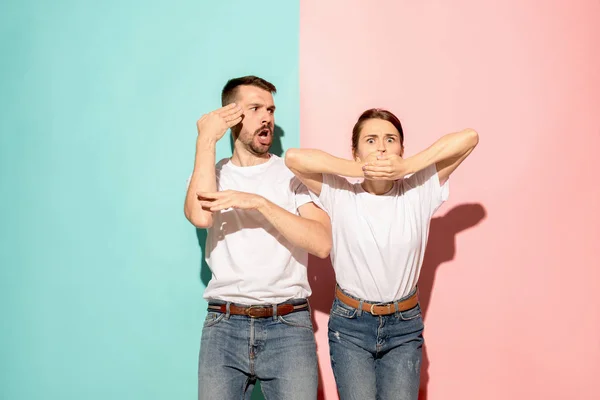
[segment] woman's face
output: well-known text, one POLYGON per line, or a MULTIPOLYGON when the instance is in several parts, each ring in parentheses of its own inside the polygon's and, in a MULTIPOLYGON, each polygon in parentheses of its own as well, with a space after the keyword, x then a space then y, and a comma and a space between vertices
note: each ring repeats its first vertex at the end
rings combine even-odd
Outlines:
POLYGON ((380 119, 369 119, 363 123, 360 133, 357 147, 354 152, 355 160, 361 162, 365 162, 370 155, 374 154, 389 155, 394 154, 400 156, 403 154, 403 147, 400 141, 400 134, 393 124, 388 121, 380 119))

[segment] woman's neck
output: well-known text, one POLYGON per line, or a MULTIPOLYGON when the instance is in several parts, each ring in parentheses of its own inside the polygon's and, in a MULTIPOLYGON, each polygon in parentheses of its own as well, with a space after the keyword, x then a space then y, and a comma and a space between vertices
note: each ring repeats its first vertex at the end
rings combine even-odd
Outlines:
POLYGON ((365 179, 361 185, 364 190, 369 193, 376 195, 381 195, 386 193, 390 191, 394 185, 394 181, 380 180, 369 180, 365 179))

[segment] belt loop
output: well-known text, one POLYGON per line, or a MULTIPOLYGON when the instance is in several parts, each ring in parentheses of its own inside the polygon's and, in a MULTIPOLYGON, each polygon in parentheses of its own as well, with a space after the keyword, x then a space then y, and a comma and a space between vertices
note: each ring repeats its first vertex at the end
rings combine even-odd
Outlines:
POLYGON ((398 301, 394 301, 395 312, 395 316, 398 317, 399 315, 399 310, 398 301))
POLYGON ((364 300, 361 299, 359 303, 358 311, 357 315, 359 318, 362 314, 363 310, 363 304, 364 300))
POLYGON ((273 320, 276 321, 277 319, 277 312, 278 306, 279 305, 275 304, 271 307, 273 307, 273 320))
POLYGON ((230 316, 230 304, 231 304, 230 302, 226 302, 226 312, 225 319, 227 319, 228 320, 230 316))

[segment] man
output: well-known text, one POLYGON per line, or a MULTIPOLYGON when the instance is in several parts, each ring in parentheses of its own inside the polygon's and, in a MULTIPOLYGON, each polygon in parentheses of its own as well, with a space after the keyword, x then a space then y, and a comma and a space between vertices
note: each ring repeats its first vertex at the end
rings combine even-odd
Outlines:
POLYGON ((275 106, 272 94, 277 92, 275 86, 259 77, 249 76, 230 80, 222 91, 222 108, 202 116, 197 123, 198 133, 194 171, 191 178, 184 206, 186 218, 196 227, 208 229, 205 256, 213 275, 203 295, 210 303, 202 334, 199 367, 199 399, 242 399, 249 396, 257 379, 265 395, 269 399, 315 399, 318 379, 316 349, 307 299, 311 292, 307 278, 307 252, 322 258, 328 257, 332 242, 330 220, 326 213, 312 203, 307 190, 286 166, 281 158, 268 152, 273 140, 275 106), (215 166, 215 143, 223 137, 228 128, 232 130, 234 149, 232 158, 222 160, 215 166))

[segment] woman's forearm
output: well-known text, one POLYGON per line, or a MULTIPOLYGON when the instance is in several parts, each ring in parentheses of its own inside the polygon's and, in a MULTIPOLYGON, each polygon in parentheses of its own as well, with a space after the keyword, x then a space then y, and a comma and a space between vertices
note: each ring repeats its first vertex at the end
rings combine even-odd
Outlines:
POLYGON ((478 136, 477 132, 471 129, 465 129, 465 130, 445 135, 439 139, 429 147, 421 152, 405 160, 409 167, 409 173, 414 173, 430 165, 446 161, 450 162, 455 159, 459 159, 464 155, 472 150, 478 144, 478 136))
POLYGON ((350 160, 335 157, 323 151, 314 149, 290 149, 286 152, 285 159, 286 166, 291 169, 305 175, 316 174, 332 174, 350 177, 363 177, 362 163, 350 160))

